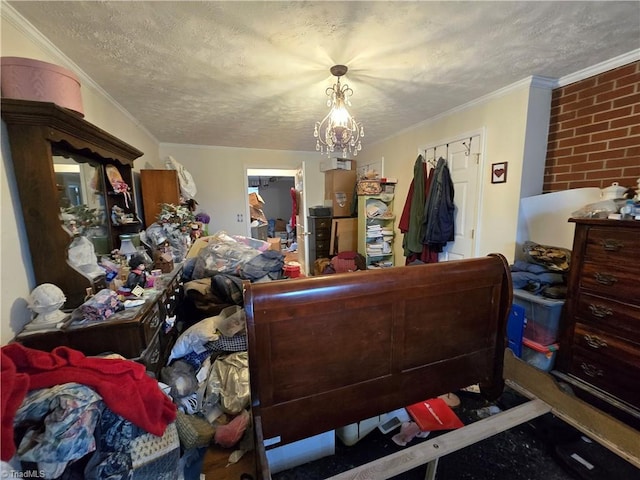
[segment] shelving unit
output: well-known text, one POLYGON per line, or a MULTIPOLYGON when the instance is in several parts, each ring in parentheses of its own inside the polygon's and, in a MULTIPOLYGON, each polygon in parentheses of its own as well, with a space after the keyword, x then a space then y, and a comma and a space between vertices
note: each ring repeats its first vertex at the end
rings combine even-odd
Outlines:
POLYGON ((394 256, 393 247, 395 232, 395 216, 393 209, 394 193, 383 193, 378 195, 367 195, 358 197, 358 252, 365 257, 367 269, 385 268, 394 266, 394 256))

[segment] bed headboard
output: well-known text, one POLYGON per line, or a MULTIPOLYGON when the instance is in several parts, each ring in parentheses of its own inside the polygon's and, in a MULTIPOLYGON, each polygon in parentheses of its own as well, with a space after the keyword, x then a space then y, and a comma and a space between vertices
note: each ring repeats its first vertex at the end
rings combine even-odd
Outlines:
POLYGON ((508 264, 502 255, 493 254, 488 257, 261 283, 245 283, 245 292, 253 414, 265 439, 277 446, 333 429, 477 383, 492 397, 502 392, 502 365, 505 346, 505 330, 512 299, 512 287, 508 264))

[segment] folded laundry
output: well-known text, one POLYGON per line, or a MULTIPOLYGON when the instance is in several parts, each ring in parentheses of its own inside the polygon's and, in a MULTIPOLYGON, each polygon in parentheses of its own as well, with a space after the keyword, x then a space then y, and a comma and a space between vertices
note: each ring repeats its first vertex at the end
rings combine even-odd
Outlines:
POLYGON ((551 271, 546 267, 541 265, 518 260, 511 267, 513 287, 526 290, 535 293, 539 293, 547 287, 553 285, 561 285, 565 283, 564 274, 551 271))

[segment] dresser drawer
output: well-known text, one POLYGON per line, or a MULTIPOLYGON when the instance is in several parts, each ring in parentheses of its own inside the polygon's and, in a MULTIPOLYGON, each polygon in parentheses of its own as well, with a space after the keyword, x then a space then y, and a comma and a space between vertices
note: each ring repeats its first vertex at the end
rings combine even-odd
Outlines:
POLYGON ((149 344, 154 336, 157 332, 159 328, 162 321, 163 316, 160 311, 159 305, 156 303, 148 313, 143 319, 141 323, 144 333, 144 338, 146 343, 149 344))
POLYGON ((640 288, 638 266, 631 266, 628 261, 622 264, 616 263, 596 263, 585 261, 582 267, 580 282, 580 287, 607 297, 617 298, 633 302, 637 302, 640 297, 640 288))
POLYGON ((640 368, 640 347, 625 340, 593 327, 579 323, 576 323, 574 333, 574 344, 583 349, 608 358, 612 361, 620 360, 629 364, 634 364, 640 368))
POLYGON ((629 304, 598 296, 583 293, 578 296, 576 319, 606 332, 621 337, 625 338, 640 345, 640 306, 629 304))
POLYGON ((322 241, 327 241, 327 243, 330 239, 331 234, 329 230, 320 230, 316 232, 315 236, 316 242, 320 243, 322 241))
POLYGON ((640 365, 638 361, 639 357, 631 357, 631 363, 627 357, 615 359, 599 352, 594 352, 578 347, 574 347, 572 359, 569 372, 584 381, 618 398, 631 404, 636 408, 640 408, 640 384, 637 380, 640 376, 640 365))
POLYGON ((330 217, 324 217, 320 218, 316 218, 313 220, 315 229, 317 230, 324 229, 329 231, 331 230, 332 218, 330 217))
POLYGON ((327 240, 320 240, 316 242, 316 250, 318 253, 321 252, 325 252, 328 254, 330 247, 330 242, 327 238, 327 240))
POLYGON ((585 260, 592 261, 615 262, 620 262, 624 265, 640 261, 640 239, 636 233, 631 229, 622 227, 616 228, 591 227, 588 232, 585 253, 585 260))
POLYGON ((173 316, 179 303, 179 299, 182 298, 183 288, 182 284, 176 281, 169 285, 163 294, 159 302, 161 308, 164 316, 173 316))
POLYGON ((145 350, 142 352, 138 361, 146 366, 147 371, 153 373, 158 379, 165 357, 162 350, 161 339, 162 332, 158 330, 145 350))

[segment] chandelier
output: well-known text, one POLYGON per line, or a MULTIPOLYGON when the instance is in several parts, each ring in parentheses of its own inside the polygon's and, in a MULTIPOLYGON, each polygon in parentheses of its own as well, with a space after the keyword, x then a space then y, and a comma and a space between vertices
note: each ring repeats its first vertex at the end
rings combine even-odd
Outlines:
POLYGON ((351 105, 349 98, 354 92, 347 84, 341 85, 339 78, 347 73, 348 69, 345 65, 334 65, 330 70, 331 74, 337 77, 337 81, 333 86, 326 89, 326 95, 328 96, 327 105, 331 109, 321 122, 315 122, 314 136, 317 140, 316 150, 329 156, 336 151, 342 151, 343 156, 351 155, 355 157, 362 148, 360 139, 364 136, 363 125, 352 117, 346 107, 351 105))

